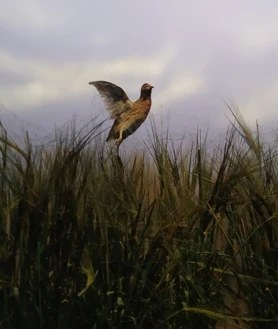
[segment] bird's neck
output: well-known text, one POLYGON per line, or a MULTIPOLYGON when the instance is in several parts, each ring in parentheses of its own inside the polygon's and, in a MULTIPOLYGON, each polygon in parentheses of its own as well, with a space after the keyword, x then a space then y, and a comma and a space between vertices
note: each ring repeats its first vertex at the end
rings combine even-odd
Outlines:
POLYGON ((148 90, 143 90, 145 91, 141 91, 140 99, 144 101, 147 100, 151 100, 151 92, 148 90))
POLYGON ((149 96, 142 95, 144 96, 142 96, 141 94, 140 99, 142 101, 151 101, 151 97, 149 96))

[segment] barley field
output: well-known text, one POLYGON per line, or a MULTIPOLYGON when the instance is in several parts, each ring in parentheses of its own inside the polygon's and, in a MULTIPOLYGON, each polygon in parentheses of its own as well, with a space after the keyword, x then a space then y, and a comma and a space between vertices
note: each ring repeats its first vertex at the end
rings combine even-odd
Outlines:
POLYGON ((207 140, 197 135, 191 146, 174 145, 166 138, 161 138, 154 129, 152 138, 142 153, 115 156, 99 138, 101 124, 76 130, 74 124, 63 130, 57 130, 50 143, 34 144, 27 132, 21 140, 11 138, 8 131, 1 125, 0 142, 0 328, 69 329, 73 328, 110 329, 192 329, 278 328, 278 204, 277 199, 278 183, 277 136, 273 132, 273 141, 262 142, 259 128, 254 132, 248 127, 240 113, 234 111, 234 122, 212 150, 208 148, 207 140))

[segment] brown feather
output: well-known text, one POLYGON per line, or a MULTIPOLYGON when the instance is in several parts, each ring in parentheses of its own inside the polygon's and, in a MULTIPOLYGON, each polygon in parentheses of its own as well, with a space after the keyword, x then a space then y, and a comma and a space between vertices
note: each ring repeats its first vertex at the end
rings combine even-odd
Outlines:
POLYGON ((99 93, 101 97, 102 97, 107 108, 110 113, 110 118, 113 119, 117 118, 119 116, 124 112, 128 110, 133 106, 133 102, 131 101, 130 100, 122 88, 116 85, 109 82, 103 81, 92 81, 94 82, 89 82, 89 84, 95 86, 99 93))

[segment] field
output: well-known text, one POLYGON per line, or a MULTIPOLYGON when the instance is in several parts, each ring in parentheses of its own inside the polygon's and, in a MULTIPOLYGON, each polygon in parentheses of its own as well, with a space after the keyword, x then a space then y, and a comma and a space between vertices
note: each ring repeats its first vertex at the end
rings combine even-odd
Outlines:
POLYGON ((5 329, 18 328, 63 329, 80 328, 151 329, 264 328, 278 328, 278 243, 277 220, 278 164, 275 132, 272 141, 262 143, 259 129, 253 133, 239 112, 232 112, 235 120, 219 144, 209 149, 206 139, 197 134, 192 146, 173 146, 168 138, 162 138, 153 130, 152 140, 143 153, 124 155, 120 158, 113 155, 99 138, 101 124, 77 130, 73 124, 66 130, 57 131, 50 144, 35 145, 26 132, 23 140, 13 140, 2 125, 0 135, 0 327, 5 329))

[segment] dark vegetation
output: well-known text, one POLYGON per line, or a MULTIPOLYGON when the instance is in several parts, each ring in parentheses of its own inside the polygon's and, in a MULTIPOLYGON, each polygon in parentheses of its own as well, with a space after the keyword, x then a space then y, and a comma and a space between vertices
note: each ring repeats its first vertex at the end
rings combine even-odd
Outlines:
POLYGON ((88 131, 88 126, 77 132, 73 125, 68 131, 58 131, 51 145, 34 145, 27 135, 21 143, 11 140, 6 130, 1 126, 0 144, 0 327, 5 329, 18 328, 63 329, 80 328, 151 329, 182 328, 278 328, 278 252, 277 211, 278 173, 277 148, 261 142, 259 131, 252 133, 239 113, 235 113, 235 124, 230 126, 224 140, 209 153, 206 141, 199 138, 187 149, 171 146, 169 140, 160 138, 154 129, 152 140, 145 153, 116 158, 98 140, 101 124, 88 131))

